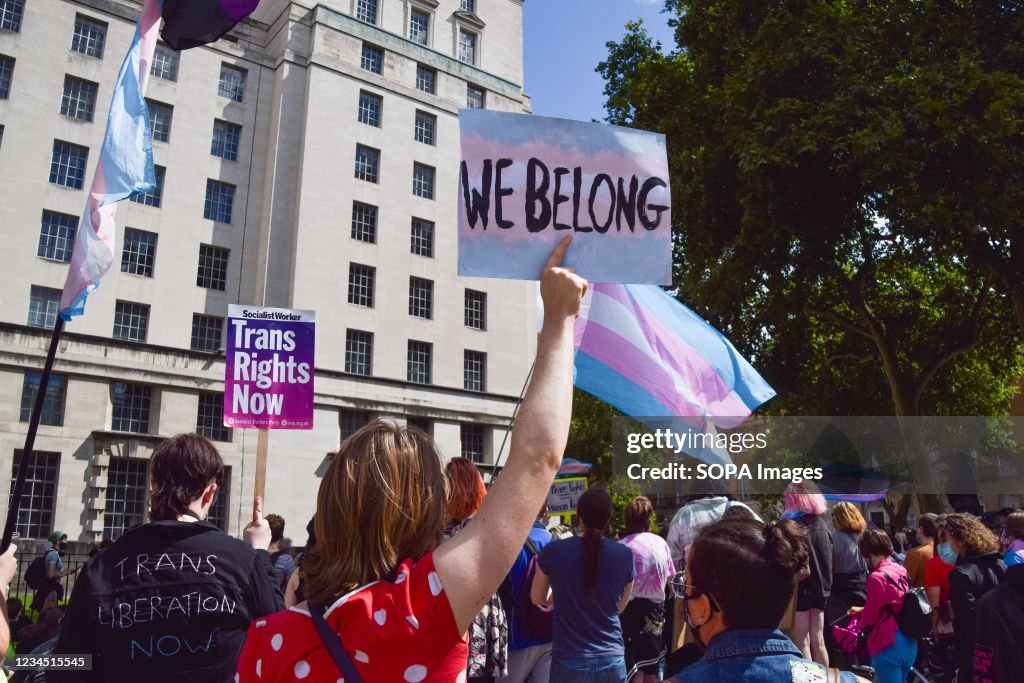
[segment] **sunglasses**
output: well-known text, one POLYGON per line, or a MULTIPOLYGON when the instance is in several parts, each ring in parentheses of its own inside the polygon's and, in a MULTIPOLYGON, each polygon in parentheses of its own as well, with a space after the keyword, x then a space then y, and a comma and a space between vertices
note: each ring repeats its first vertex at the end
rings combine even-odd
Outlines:
POLYGON ((707 596, 712 612, 712 613, 721 611, 717 601, 711 593, 699 589, 691 584, 686 583, 686 576, 685 571, 676 574, 670 581, 673 595, 681 600, 683 609, 685 614, 687 601, 696 599, 702 596, 707 596))

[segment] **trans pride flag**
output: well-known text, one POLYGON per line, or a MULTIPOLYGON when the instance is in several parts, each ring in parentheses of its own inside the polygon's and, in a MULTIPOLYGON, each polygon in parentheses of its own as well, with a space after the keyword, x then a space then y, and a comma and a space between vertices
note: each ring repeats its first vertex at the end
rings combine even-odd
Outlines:
POLYGON ((113 261, 115 233, 114 215, 116 202, 149 191, 155 187, 151 131, 144 94, 156 45, 161 16, 159 0, 145 0, 132 44, 123 62, 115 86, 100 154, 77 235, 70 266, 60 303, 60 316, 66 321, 83 313, 86 297, 95 289, 113 261))
POLYGON ((707 429, 737 427, 760 405, 774 396, 775 392, 722 334, 659 287, 651 285, 627 285, 595 283, 589 288, 574 328, 576 385, 632 417, 694 417, 707 429))
POLYGON ((148 108, 144 98, 162 15, 164 19, 164 38, 175 48, 194 47, 217 39, 255 9, 259 0, 145 0, 132 43, 122 64, 114 90, 99 158, 78 232, 69 270, 60 302, 60 315, 65 322, 83 313, 86 297, 98 287, 100 278, 109 270, 114 258, 115 227, 114 216, 116 202, 147 192, 156 186, 148 108))

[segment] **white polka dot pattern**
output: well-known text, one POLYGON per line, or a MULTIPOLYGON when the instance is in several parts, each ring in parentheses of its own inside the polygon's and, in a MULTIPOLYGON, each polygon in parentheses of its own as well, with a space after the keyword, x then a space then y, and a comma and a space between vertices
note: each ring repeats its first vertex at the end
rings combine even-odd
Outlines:
POLYGON ((403 678, 408 683, 419 683, 424 680, 427 674, 427 668, 421 665, 414 665, 409 667, 405 670, 403 678))
POLYGON ((295 664, 294 669, 294 674, 297 679, 302 679, 307 677, 310 673, 310 666, 305 660, 301 660, 295 664))
POLYGON ((278 651, 281 649, 283 642, 283 638, 282 634, 275 634, 271 639, 271 646, 273 650, 278 651))
POLYGON ((406 619, 415 629, 419 630, 419 623, 416 617, 412 615, 407 615, 406 619))
POLYGON ((382 626, 386 623, 387 613, 383 608, 374 612, 373 616, 374 620, 378 625, 382 626))
POLYGON ((442 590, 442 585, 439 577, 436 572, 430 572, 428 575, 428 582, 431 594, 434 596, 438 596, 442 590))
POLYGON ((354 658, 355 660, 364 663, 369 663, 369 658, 367 654, 360 650, 356 650, 354 658))

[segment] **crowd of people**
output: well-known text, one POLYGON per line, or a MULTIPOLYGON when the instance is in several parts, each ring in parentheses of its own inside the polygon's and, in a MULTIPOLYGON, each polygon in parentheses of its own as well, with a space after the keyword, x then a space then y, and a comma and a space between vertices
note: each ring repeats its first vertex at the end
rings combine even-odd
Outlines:
MULTIPOLYGON (((223 683, 315 681, 429 681, 623 682, 651 683, 667 676, 677 683, 864 680, 830 665, 870 664, 881 682, 902 680, 918 655, 918 642, 903 632, 899 617, 907 594, 921 581, 934 608, 933 631, 953 640, 959 682, 971 680, 973 659, 991 662, 991 681, 1011 681, 1020 671, 1024 565, 1024 511, 1007 515, 1003 543, 971 515, 923 516, 917 533, 923 543, 901 556, 884 530, 869 529, 856 506, 842 502, 829 513, 823 497, 806 485, 790 487, 781 520, 764 523, 752 510, 723 496, 700 497, 677 511, 663 537, 651 532, 655 512, 649 499, 637 496, 625 508, 622 531, 613 539, 613 503, 608 491, 592 486, 579 499, 574 513, 578 531, 562 539, 545 528, 547 494, 565 449, 572 406, 573 322, 588 284, 560 262, 570 240, 555 248, 540 277, 545 319, 533 374, 514 425, 507 465, 488 491, 474 464, 459 457, 444 463, 432 440, 421 430, 379 419, 346 438, 321 480, 306 546, 297 558, 288 551, 283 518, 263 514, 261 499, 240 540, 224 533, 207 520, 225 465, 211 442, 195 434, 170 437, 155 449, 151 462, 150 522, 128 531, 84 565, 64 610, 47 592, 38 603, 43 617, 27 631, 35 652, 92 656, 91 671, 51 670, 46 680, 223 683), (848 661, 830 637, 830 621, 845 614, 867 630, 868 662, 848 661), (665 659, 666 644, 673 640, 676 601, 690 638, 686 656, 665 659), (792 640, 779 628, 792 609, 792 640)), ((67 536, 56 531, 45 559, 47 581, 61 577, 60 546, 67 536)), ((13 545, 0 559, 0 584, 7 585, 17 571, 13 545)), ((0 620, 1 645, 11 640, 7 621, 0 620)), ((11 626, 18 626, 17 608, 8 608, 11 626)))

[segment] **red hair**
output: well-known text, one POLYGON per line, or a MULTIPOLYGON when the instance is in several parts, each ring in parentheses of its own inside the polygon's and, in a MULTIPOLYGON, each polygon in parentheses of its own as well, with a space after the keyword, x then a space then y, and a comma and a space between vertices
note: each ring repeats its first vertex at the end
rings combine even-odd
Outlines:
POLYGON ((460 521, 473 515, 479 508, 486 494, 483 480, 477 468, 469 459, 457 457, 450 460, 445 467, 449 483, 448 508, 448 516, 456 521, 460 521))

